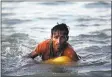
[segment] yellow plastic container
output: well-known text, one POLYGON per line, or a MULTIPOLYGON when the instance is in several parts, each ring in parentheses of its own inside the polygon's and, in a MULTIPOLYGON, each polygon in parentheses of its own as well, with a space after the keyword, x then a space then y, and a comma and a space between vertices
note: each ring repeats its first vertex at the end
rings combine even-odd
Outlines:
POLYGON ((45 63, 54 64, 61 64, 59 65, 64 64, 68 64, 73 61, 68 57, 66 56, 61 56, 56 58, 50 59, 45 61, 45 63))

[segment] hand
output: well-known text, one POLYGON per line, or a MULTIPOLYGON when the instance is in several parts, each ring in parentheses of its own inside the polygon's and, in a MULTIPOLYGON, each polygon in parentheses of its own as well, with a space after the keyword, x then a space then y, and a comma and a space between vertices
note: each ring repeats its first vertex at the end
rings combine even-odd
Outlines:
POLYGON ((23 55, 22 58, 31 58, 30 55, 31 54, 25 54, 27 55, 23 55))
POLYGON ((39 64, 39 62, 31 57, 30 54, 29 54, 22 56, 23 60, 27 63, 32 63, 30 64, 35 63, 39 64))

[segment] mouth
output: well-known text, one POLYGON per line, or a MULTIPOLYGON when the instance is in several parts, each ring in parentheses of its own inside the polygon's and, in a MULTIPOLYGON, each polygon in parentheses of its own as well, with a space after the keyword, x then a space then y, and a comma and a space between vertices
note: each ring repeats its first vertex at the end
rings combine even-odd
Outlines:
POLYGON ((56 45, 57 49, 58 48, 62 45, 57 44, 59 45, 56 45))
POLYGON ((61 48, 61 45, 56 45, 56 48, 59 49, 61 48))

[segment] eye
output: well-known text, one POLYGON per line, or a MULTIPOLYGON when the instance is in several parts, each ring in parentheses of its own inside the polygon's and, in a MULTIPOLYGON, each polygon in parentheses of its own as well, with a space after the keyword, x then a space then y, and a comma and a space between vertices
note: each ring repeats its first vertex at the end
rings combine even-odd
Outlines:
POLYGON ((58 36, 54 36, 55 39, 58 39, 58 36))
POLYGON ((65 38, 65 36, 60 37, 63 38, 65 38))
POLYGON ((63 39, 67 38, 65 36, 61 36, 62 40, 63 39))

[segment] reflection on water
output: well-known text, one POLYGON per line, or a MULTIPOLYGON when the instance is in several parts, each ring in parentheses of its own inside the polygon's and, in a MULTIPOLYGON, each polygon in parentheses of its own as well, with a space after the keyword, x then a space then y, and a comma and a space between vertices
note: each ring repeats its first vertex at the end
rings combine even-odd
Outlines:
POLYGON ((110 24, 111 18, 111 6, 110 2, 65 2, 67 1, 60 2, 56 1, 58 2, 2 2, 2 50, 1 55, 2 55, 1 59, 2 63, 2 77, 11 77, 11 76, 15 77, 19 76, 24 77, 63 77, 61 76, 68 77, 111 77, 111 46, 111 28, 110 24), (29 58, 24 58, 24 56, 32 51, 38 43, 46 39, 50 38, 50 30, 57 22, 60 23, 66 23, 70 28, 70 33, 69 35, 70 37, 68 42, 72 45, 77 53, 77 54, 81 56, 81 60, 76 63, 72 63, 71 65, 57 65, 43 64, 39 62, 41 61, 40 57, 36 57, 35 60, 33 60, 29 58))

